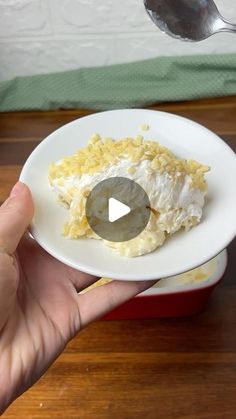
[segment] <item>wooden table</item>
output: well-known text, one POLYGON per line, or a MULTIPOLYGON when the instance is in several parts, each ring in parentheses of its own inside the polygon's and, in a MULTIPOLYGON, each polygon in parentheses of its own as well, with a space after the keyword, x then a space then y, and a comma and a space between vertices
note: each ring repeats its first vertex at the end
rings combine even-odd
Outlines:
MULTIPOLYGON (((236 266, 235 259, 236 241, 229 246, 229 263, 224 282, 215 292, 205 312, 189 318, 162 320, 157 319, 130 321, 98 322, 90 326, 68 345, 67 349, 36 386, 15 402, 3 416, 6 419, 55 419, 59 417, 65 419, 79 418, 84 419, 176 419, 202 418, 207 419, 235 419, 236 415, 236 266)), ((58 127, 89 112, 77 110, 69 111, 0 114, 0 202, 4 200, 18 176, 23 162, 36 145, 48 134, 58 127)), ((160 105, 153 108, 171 112, 186 116, 205 125, 221 136, 236 150, 236 97, 185 103, 160 105)))

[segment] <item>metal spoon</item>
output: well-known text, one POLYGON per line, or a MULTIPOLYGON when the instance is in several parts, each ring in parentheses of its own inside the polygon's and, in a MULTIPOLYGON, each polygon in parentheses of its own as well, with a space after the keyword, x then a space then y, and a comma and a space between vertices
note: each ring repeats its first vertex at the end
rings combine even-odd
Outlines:
POLYGON ((149 15, 155 24, 164 32, 173 37, 186 41, 200 41, 205 39, 218 32, 236 32, 236 25, 228 22, 221 16, 213 0, 144 0, 145 7, 149 15))

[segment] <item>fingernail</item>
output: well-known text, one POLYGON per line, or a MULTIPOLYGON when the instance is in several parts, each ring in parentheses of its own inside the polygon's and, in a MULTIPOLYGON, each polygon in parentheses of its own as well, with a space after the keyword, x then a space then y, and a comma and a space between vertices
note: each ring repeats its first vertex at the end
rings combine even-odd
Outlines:
POLYGON ((21 182, 20 181, 16 183, 11 192, 10 195, 11 199, 13 197, 15 197, 21 194, 25 187, 25 185, 21 182))

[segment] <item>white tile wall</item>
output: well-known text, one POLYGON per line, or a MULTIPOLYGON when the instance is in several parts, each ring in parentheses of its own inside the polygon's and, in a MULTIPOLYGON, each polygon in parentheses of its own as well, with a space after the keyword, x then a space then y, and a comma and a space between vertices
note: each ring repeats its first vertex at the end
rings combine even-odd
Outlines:
MULTIPOLYGON (((115 63, 128 62, 166 55, 174 55, 236 52, 236 34, 220 34, 200 43, 184 43, 173 39, 161 33, 153 24, 146 13, 143 4, 143 0, 128 0, 124 1, 112 0, 0 0, 0 80, 8 79, 16 76, 60 71, 88 66, 106 65, 115 63)), ((236 22, 236 2, 232 0, 216 0, 217 5, 223 15, 230 20, 236 22)))

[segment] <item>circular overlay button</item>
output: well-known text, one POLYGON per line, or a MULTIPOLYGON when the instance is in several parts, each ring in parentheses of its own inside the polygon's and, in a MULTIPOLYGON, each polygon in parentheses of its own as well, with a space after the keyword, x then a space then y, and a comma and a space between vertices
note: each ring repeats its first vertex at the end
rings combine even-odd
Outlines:
POLYGON ((128 241, 138 236, 146 227, 150 218, 151 211, 149 198, 143 188, 135 182, 127 178, 121 177, 111 177, 97 184, 90 193, 87 199, 86 206, 86 214, 89 225, 96 234, 103 239, 114 242, 123 242, 128 241))

